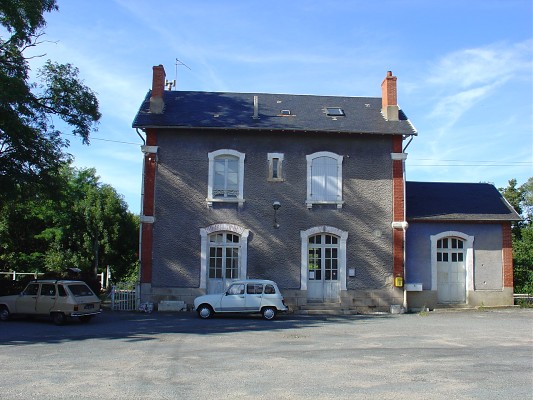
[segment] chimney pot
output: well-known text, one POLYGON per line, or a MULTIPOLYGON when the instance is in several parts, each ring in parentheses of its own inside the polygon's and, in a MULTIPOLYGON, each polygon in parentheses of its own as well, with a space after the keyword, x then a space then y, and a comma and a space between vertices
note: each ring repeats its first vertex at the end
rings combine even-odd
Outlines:
POLYGON ((164 103, 163 95, 164 95, 165 82, 166 74, 163 65, 153 66, 153 73, 152 88, 150 100, 150 112, 153 113, 159 114, 163 113, 164 103))

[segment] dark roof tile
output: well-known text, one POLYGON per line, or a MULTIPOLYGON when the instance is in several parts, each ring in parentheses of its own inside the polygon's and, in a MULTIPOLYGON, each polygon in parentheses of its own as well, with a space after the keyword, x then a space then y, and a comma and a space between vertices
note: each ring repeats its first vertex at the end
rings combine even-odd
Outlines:
POLYGON ((407 217, 408 221, 419 220, 436 220, 491 221, 517 221, 521 218, 493 185, 482 183, 444 183, 422 182, 406 182, 406 191, 407 217))
POLYGON ((204 92, 187 91, 164 91, 165 108, 163 114, 153 114, 149 112, 150 91, 147 95, 133 123, 133 128, 160 127, 187 128, 264 130, 369 133, 400 135, 417 135, 416 131, 405 115, 400 109, 400 121, 386 121, 381 112, 381 98, 361 97, 348 97, 282 94, 204 92), (344 110, 345 116, 326 116, 326 107, 338 107, 344 110), (253 118, 254 109, 253 102, 254 96, 258 96, 258 119, 253 118), (282 115, 282 110, 290 110, 290 116, 282 115))

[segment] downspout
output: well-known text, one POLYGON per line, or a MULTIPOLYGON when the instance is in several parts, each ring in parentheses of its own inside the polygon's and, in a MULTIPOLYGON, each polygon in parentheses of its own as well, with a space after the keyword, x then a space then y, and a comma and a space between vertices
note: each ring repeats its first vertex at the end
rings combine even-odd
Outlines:
MULTIPOLYGON (((403 197, 404 201, 403 214, 403 219, 406 223, 403 229, 403 276, 404 280, 403 285, 403 297, 404 295, 403 307, 406 313, 408 311, 407 296, 407 292, 405 287, 406 273, 406 228, 407 230, 406 213, 407 202, 406 195, 406 170, 405 166, 406 160, 405 158, 402 162, 402 166, 403 170, 402 172, 403 178, 403 197)), ((406 155, 405 150, 407 148, 411 141, 409 141, 402 151, 406 155)), ((412 135, 411 138, 412 141, 412 135)))
MULTIPOLYGON (((139 232, 139 240, 138 257, 139 265, 141 265, 142 247, 142 225, 141 216, 144 215, 143 204, 144 206, 144 191, 145 171, 144 152, 143 154, 142 171, 141 194, 141 198, 140 211, 139 215, 140 219, 139 232)), ((138 135, 143 142, 142 148, 146 145, 146 141, 139 131, 139 129, 135 128, 138 135)), ((139 268, 138 273, 138 277, 137 281, 140 282, 141 280, 141 268, 139 268)))

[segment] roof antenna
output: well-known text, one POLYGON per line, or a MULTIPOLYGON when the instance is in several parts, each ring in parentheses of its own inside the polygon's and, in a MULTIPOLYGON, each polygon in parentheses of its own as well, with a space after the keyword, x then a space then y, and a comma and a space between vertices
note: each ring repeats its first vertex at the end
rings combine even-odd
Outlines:
POLYGON ((175 79, 172 81, 165 81, 165 85, 167 88, 167 90, 171 90, 173 86, 175 89, 177 78, 178 66, 184 66, 190 70, 191 70, 191 68, 177 58, 175 60, 175 79))

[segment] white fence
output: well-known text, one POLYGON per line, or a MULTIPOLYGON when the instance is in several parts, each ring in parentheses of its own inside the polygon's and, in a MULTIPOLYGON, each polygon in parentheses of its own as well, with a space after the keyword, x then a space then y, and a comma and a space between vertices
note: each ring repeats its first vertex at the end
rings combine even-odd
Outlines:
POLYGON ((112 286, 111 295, 111 302, 112 310, 117 311, 134 311, 138 310, 139 306, 139 290, 138 286, 134 283, 119 283, 112 286))
POLYGON ((34 278, 35 279, 37 279, 39 275, 43 275, 43 273, 37 273, 39 272, 31 273, 25 273, 13 271, 0 271, 0 274, 6 275, 10 275, 12 278, 12 280, 17 280, 17 277, 32 275, 34 278))

